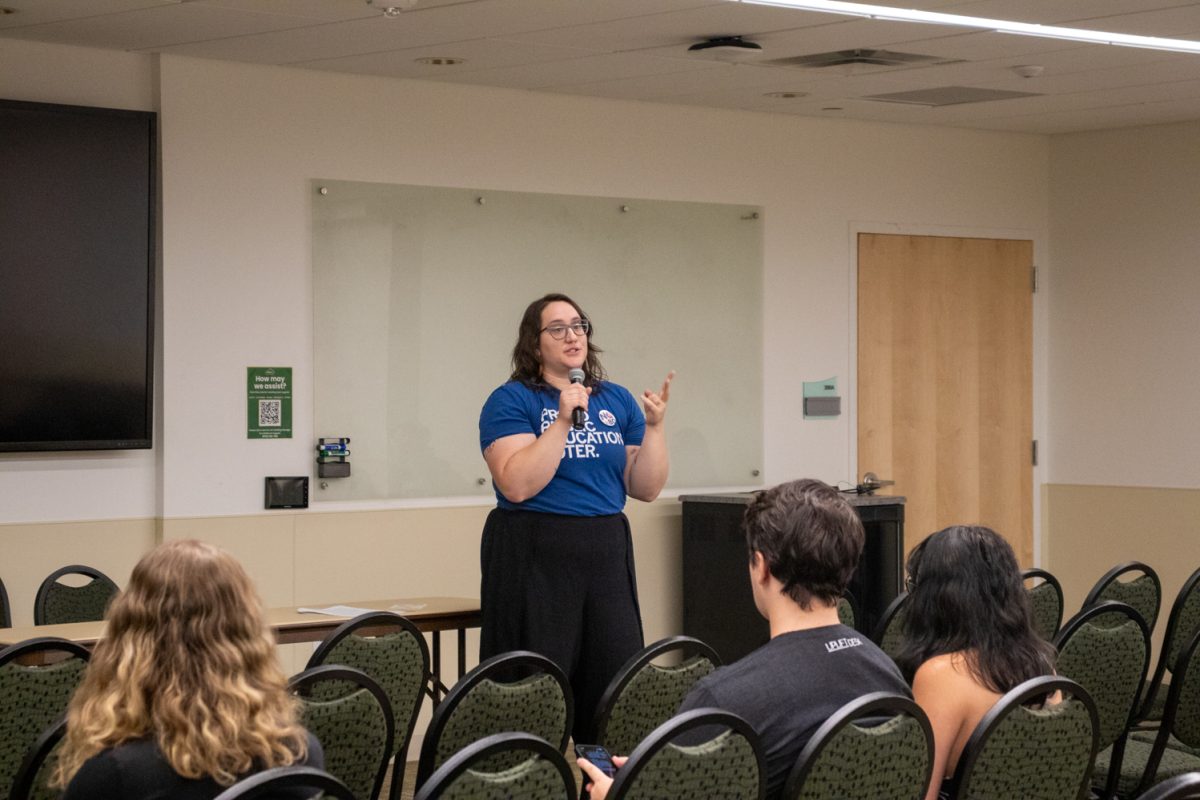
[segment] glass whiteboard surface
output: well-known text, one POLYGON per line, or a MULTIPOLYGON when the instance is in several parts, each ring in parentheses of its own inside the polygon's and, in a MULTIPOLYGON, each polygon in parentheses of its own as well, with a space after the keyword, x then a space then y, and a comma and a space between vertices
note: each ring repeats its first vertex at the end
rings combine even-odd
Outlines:
POLYGON ((611 379, 639 396, 644 389, 659 390, 668 371, 676 370, 666 423, 671 462, 669 489, 759 484, 755 471, 762 469, 762 213, 759 207, 686 202, 589 197, 317 180, 312 182, 313 244, 315 432, 318 437, 350 436, 352 477, 330 480, 317 500, 348 500, 488 496, 493 492, 478 440, 478 414, 491 391, 508 379, 519 319, 529 302, 551 291, 575 298, 594 324, 592 340, 611 379))

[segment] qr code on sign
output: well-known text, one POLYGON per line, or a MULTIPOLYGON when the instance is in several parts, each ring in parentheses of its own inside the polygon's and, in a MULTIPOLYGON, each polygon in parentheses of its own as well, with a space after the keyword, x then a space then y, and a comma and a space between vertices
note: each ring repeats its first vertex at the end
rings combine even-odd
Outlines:
POLYGON ((258 424, 262 427, 280 427, 282 424, 281 416, 282 406, 282 399, 258 399, 258 424))

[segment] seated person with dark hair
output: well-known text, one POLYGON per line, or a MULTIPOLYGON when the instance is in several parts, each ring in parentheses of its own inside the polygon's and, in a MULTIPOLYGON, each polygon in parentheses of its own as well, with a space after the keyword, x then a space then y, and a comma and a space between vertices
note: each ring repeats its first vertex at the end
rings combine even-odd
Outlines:
MULTIPOLYGON (((911 691, 893 661, 863 635, 839 622, 837 603, 859 561, 864 545, 864 531, 856 512, 835 489, 817 480, 798 480, 760 492, 748 506, 742 523, 749 554, 749 574, 756 607, 769 623, 771 640, 736 663, 719 668, 696 684, 681 704, 679 712, 711 706, 738 714, 757 731, 765 752, 767 799, 780 797, 788 774, 808 740, 829 717, 847 703, 869 693, 884 691, 911 697, 911 691)), ((590 776, 592 800, 604 798, 612 782, 585 759, 577 763, 590 776)))

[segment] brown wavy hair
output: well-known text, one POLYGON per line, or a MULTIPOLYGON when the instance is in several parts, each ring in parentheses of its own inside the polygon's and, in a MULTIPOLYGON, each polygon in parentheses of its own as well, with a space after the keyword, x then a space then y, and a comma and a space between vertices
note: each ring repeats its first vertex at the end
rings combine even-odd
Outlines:
POLYGON ((259 598, 245 570, 231 555, 212 545, 193 540, 168 541, 149 552, 135 566, 127 588, 114 599, 106 615, 107 631, 96 647, 82 683, 69 704, 66 734, 53 783, 64 788, 86 760, 103 750, 134 740, 153 738, 176 774, 191 779, 210 777, 224 787, 251 770, 292 764, 306 757, 307 735, 298 720, 298 703, 287 691, 285 677, 276 660, 275 644, 259 598))
POLYGON ((757 551, 761 553, 772 575, 781 582, 783 591, 804 610, 811 610, 814 600, 829 606, 835 605, 844 592, 860 559, 865 539, 864 529, 856 512, 837 490, 818 480, 802 479, 778 485, 755 494, 744 513, 742 527, 751 564, 757 551))
POLYGON ((594 390, 608 377, 598 357, 602 350, 594 345, 595 327, 590 318, 574 300, 562 293, 550 293, 534 301, 526 308, 519 325, 517 341, 512 354, 512 373, 509 380, 521 382, 535 389, 549 388, 542 377, 542 366, 538 351, 542 326, 542 313, 546 306, 553 302, 566 302, 574 308, 581 319, 589 321, 591 327, 587 336, 587 354, 583 369, 585 376, 584 384, 594 390))

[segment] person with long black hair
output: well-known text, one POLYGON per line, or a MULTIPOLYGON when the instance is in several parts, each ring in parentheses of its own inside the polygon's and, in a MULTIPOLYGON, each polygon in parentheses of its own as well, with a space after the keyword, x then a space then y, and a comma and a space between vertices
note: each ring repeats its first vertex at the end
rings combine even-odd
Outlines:
POLYGON ((643 646, 629 524, 623 512, 626 496, 649 502, 656 498, 667 480, 668 460, 664 423, 672 372, 657 392, 642 392, 643 411, 629 390, 607 380, 594 339, 594 325, 578 304, 563 294, 548 294, 529 304, 520 320, 509 381, 493 391, 483 407, 479 422, 481 450, 494 482, 497 505, 486 521, 481 544, 482 604, 481 659, 516 649, 532 650, 553 660, 569 676, 575 700, 574 740, 587 742, 599 697, 620 666, 643 646))
POLYGON ((982 718, 1003 694, 1030 678, 1053 674, 1055 650, 1034 631, 1030 604, 1012 547, 994 531, 983 526, 951 526, 931 535, 911 551, 907 564, 910 598, 905 619, 905 644, 897 659, 903 673, 912 684, 914 698, 931 719, 935 742, 934 777, 925 800, 937 800, 942 779, 953 774, 965 744, 982 718))

